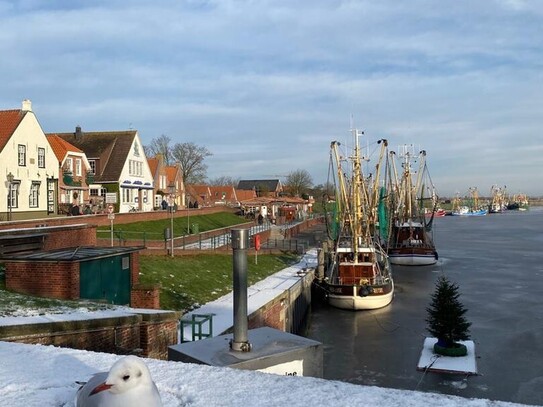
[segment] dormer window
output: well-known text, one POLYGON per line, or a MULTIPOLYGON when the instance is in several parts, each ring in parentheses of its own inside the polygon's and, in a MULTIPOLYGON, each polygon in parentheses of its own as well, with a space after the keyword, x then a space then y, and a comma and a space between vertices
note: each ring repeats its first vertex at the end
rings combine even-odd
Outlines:
POLYGON ((64 168, 64 170, 68 172, 72 172, 73 168, 72 163, 72 158, 66 158, 64 168))

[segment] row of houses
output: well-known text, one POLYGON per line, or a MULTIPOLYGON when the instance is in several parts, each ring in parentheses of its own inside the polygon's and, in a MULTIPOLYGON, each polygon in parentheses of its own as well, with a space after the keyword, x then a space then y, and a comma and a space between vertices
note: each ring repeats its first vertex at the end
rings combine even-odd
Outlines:
POLYGON ((184 185, 180 164, 166 165, 162 155, 147 158, 137 130, 97 132, 89 132, 76 125, 74 132, 45 133, 32 109, 30 100, 23 100, 21 109, 6 110, 0 111, 0 204, 0 220, 35 219, 53 215, 64 214, 68 215, 102 213, 110 210, 121 213, 162 209, 169 205, 179 208, 219 205, 239 206, 249 213, 259 213, 266 217, 279 216, 279 208, 293 205, 306 212, 308 202, 297 198, 282 198, 283 189, 279 180, 241 180, 237 188, 230 186, 184 185))

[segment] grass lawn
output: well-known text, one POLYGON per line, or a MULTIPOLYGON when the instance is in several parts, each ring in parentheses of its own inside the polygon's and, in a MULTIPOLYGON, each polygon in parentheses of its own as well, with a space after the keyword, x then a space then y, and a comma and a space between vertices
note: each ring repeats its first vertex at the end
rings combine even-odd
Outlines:
MULTIPOLYGON (((187 229, 189 224, 194 234, 195 224, 200 232, 202 232, 232 226, 248 222, 245 218, 239 216, 229 212, 220 212, 206 215, 190 215, 190 217, 182 217, 174 218, 173 225, 175 236, 181 236, 187 234, 187 229)), ((131 239, 135 238, 139 239, 145 233, 147 239, 154 240, 164 240, 164 229, 171 227, 171 219, 168 213, 164 212, 164 219, 150 221, 129 223, 127 224, 114 225, 114 230, 118 232, 122 231, 123 237, 131 239)), ((102 226, 97 229, 102 232, 111 230, 109 226, 102 226)))
MULTIPOLYGON (((140 256, 140 282, 144 284, 161 283, 161 309, 167 309, 187 311, 214 300, 232 291, 232 278, 233 258, 231 254, 205 254, 190 256, 171 257, 159 256, 140 256)), ((286 253, 282 255, 259 255, 257 265, 251 255, 248 259, 248 282, 249 286, 284 268, 299 261, 299 256, 286 253)))

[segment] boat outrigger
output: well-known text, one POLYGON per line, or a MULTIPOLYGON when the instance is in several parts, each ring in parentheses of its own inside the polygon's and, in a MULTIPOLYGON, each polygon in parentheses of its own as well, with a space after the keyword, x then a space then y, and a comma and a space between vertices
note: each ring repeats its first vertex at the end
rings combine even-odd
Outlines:
POLYGON ((330 168, 336 170, 331 172, 335 179, 335 197, 328 200, 334 207, 328 219, 329 240, 325 242, 319 256, 322 274, 318 273, 315 283, 324 290, 328 303, 333 306, 341 309, 362 310, 376 309, 386 306, 392 301, 394 290, 391 268, 386 252, 380 244, 376 234, 377 222, 377 212, 379 197, 379 178, 382 159, 386 156, 387 140, 380 140, 381 150, 375 174, 364 179, 361 166, 362 159, 359 144, 359 138, 363 133, 355 129, 351 131, 354 139, 354 153, 347 157, 341 157, 339 151, 340 142, 335 141, 331 143, 330 168), (351 162, 350 168, 344 168, 341 163, 347 160, 351 162))

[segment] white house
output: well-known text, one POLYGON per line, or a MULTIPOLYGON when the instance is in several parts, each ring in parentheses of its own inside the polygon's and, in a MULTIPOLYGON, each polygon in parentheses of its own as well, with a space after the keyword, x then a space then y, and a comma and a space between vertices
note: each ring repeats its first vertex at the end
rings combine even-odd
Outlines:
POLYGON ((56 213, 57 198, 58 164, 56 157, 32 109, 31 101, 23 100, 21 109, 0 111, 0 220, 31 219, 45 217, 49 214, 56 213))
POLYGON ((54 133, 66 141, 82 150, 86 155, 93 174, 94 172, 93 183, 89 185, 90 193, 90 199, 104 199, 107 204, 112 204, 118 212, 123 213, 134 211, 150 211, 154 210, 153 177, 137 130, 96 132, 84 132, 79 125, 74 133, 54 133))

